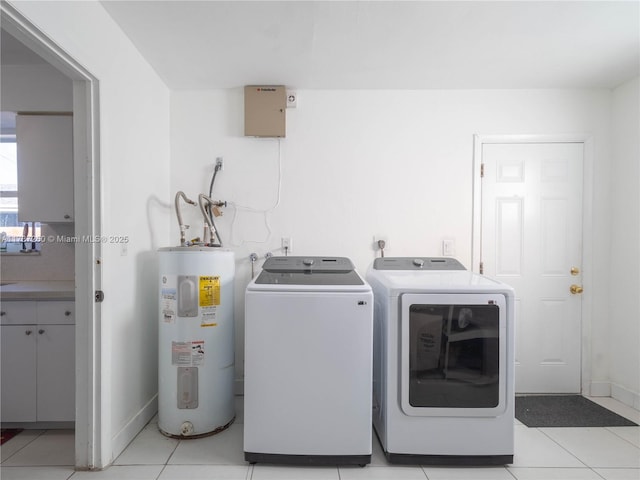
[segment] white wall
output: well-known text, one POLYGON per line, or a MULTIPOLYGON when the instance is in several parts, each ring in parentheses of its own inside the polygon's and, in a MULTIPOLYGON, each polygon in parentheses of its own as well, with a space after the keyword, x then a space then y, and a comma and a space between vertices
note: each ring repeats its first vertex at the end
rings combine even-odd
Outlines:
POLYGON ((636 78, 615 89, 613 93, 612 112, 611 230, 611 261, 610 265, 611 291, 611 298, 608 323, 610 331, 611 373, 611 392, 614 397, 640 410, 640 199, 640 78, 636 78))
MULTIPOLYGON (((270 239, 263 215, 229 207, 217 222, 224 241, 237 253, 236 299, 236 376, 243 379, 243 293, 250 276, 248 253, 278 252, 283 235, 293 238, 293 255, 338 255, 350 257, 363 274, 376 255, 372 247, 374 235, 384 235, 388 241, 387 256, 440 255, 442 238, 455 238, 458 259, 471 269, 472 226, 473 134, 591 134, 595 151, 586 168, 588 203, 595 213, 588 226, 591 230, 585 250, 598 274, 591 276, 589 314, 593 317, 592 372, 594 378, 607 378, 608 340, 600 334, 608 329, 608 283, 609 141, 610 93, 606 91, 406 91, 298 90, 299 108, 287 110, 287 137, 281 140, 282 162, 281 204, 268 215, 271 231, 270 239)), ((207 191, 216 156, 224 156, 225 167, 216 180, 214 197, 259 209, 267 209, 276 203, 278 178, 278 140, 243 138, 243 90, 172 92, 171 141, 171 191, 183 190, 192 197, 207 191)), ((202 221, 195 207, 182 209, 192 237, 201 234, 202 221)), ((179 241, 177 222, 172 222, 172 243, 179 241)))
POLYGON ((22 112, 29 111, 62 112, 70 112, 73 108, 72 85, 70 79, 51 66, 43 64, 41 65, 2 65, 1 72, 2 79, 0 92, 0 106, 3 111, 22 112))
POLYGON ((105 294, 100 325, 103 346, 102 379, 103 436, 105 440, 102 453, 104 466, 127 445, 155 409, 157 386, 157 278, 154 251, 168 242, 169 216, 169 91, 138 51, 97 1, 90 0, 80 2, 66 1, 46 2, 10 1, 16 9, 99 80, 100 102, 101 234, 106 235, 129 235, 128 254, 122 255, 120 244, 103 243, 102 270, 102 286, 105 294))

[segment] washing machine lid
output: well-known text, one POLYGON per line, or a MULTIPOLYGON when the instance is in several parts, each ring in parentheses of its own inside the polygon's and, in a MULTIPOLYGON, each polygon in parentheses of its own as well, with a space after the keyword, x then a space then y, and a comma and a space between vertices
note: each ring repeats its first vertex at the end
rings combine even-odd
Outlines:
POLYGON ((365 283, 357 273, 351 260, 345 257, 319 257, 315 256, 303 257, 286 256, 284 257, 272 257, 265 261, 262 271, 256 279, 255 284, 273 285, 277 284, 282 285, 364 285, 365 283))
POLYGON ((408 270, 412 271, 439 270, 466 270, 464 266, 456 259, 449 257, 384 257, 375 259, 373 266, 374 270, 408 270))

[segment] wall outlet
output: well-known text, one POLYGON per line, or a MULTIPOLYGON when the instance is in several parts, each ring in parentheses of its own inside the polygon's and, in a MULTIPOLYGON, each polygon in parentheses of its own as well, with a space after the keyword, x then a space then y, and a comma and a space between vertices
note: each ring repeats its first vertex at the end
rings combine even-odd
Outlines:
POLYGON ((442 242, 442 255, 445 256, 456 256, 455 240, 451 239, 444 239, 442 242))
POLYGON ((220 171, 224 170, 224 164, 223 157, 217 157, 216 160, 216 169, 219 169, 220 171))
POLYGON ((298 98, 297 91, 287 89, 286 93, 287 95, 287 108, 297 108, 298 100, 298 98))
POLYGON ((373 239, 373 250, 376 251, 387 249, 389 246, 387 238, 384 236, 374 236, 373 239))
POLYGON ((282 249, 287 255, 292 253, 292 238, 290 237, 282 237, 281 242, 282 249))

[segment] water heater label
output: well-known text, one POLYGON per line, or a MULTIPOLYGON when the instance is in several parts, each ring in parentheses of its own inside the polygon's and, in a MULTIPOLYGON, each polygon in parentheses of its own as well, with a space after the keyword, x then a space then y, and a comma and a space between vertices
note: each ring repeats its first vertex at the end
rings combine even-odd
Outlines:
POLYGON ((162 318, 165 323, 174 323, 176 315, 177 293, 175 288, 161 288, 161 312, 162 318))
POLYGON ((199 307, 210 307, 220 305, 220 276, 199 276, 199 307))
POLYGON ((211 307, 202 307, 201 327, 213 327, 217 326, 216 318, 217 310, 217 306, 211 307))
POLYGON ((188 342, 178 342, 172 341, 172 366, 189 367, 203 366, 205 353, 204 346, 204 340, 196 340, 188 342))

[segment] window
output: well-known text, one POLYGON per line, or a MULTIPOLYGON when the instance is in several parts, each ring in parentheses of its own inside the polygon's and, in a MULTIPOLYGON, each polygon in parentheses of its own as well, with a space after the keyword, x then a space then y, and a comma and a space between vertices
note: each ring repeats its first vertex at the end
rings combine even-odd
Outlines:
POLYGON ((16 137, 14 133, 0 135, 0 246, 2 252, 12 252, 40 250, 40 242, 41 230, 40 223, 36 222, 23 223, 18 221, 18 182, 16 137), (25 238, 26 227, 28 227, 28 234, 25 238))

